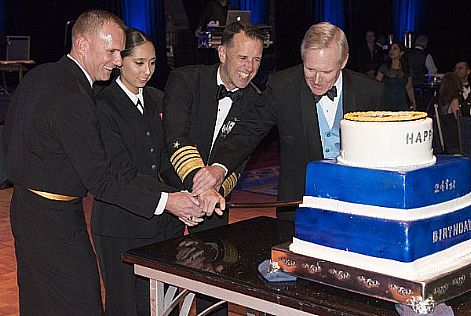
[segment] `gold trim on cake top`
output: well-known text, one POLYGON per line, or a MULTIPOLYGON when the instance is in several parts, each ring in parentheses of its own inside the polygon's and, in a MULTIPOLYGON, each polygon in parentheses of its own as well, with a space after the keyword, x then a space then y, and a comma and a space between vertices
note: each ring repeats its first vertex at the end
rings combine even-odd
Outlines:
POLYGON ((427 117, 427 112, 411 111, 366 111, 364 112, 354 112, 348 113, 344 115, 344 119, 352 121, 367 122, 387 122, 410 121, 422 119, 427 117))

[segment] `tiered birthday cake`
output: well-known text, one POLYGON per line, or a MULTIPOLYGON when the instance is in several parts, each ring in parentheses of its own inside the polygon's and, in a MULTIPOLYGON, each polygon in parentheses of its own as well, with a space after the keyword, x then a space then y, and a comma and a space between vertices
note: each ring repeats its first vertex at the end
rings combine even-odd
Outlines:
POLYGON ((305 197, 296 214, 295 237, 290 247, 291 251, 320 259, 413 281, 427 280, 471 263, 471 164, 469 159, 459 156, 439 156, 436 160, 432 153, 432 121, 422 112, 359 112, 347 114, 341 124, 341 155, 337 161, 325 161, 311 162, 307 167, 305 197))

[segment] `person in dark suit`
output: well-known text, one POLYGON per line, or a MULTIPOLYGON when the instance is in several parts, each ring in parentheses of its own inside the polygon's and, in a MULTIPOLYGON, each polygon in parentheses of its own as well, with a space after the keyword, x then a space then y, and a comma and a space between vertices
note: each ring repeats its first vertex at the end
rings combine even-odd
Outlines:
POLYGON ((236 8, 230 5, 228 0, 214 0, 207 3, 198 21, 198 25, 195 31, 195 37, 198 37, 203 30, 205 30, 208 23, 212 22, 216 25, 220 26, 224 26, 226 22, 228 10, 232 10, 236 8))
MULTIPOLYGON (((129 28, 126 32, 126 48, 121 52, 122 64, 119 77, 109 86, 103 89, 97 98, 97 111, 101 129, 101 135, 107 154, 110 158, 112 167, 117 169, 130 164, 141 174, 145 174, 160 182, 160 178, 166 179, 168 184, 182 188, 181 184, 168 159, 168 155, 165 149, 161 119, 163 92, 146 85, 155 71, 156 55, 154 45, 141 31, 129 28)), ((108 202, 98 200, 94 202, 91 223, 93 240, 105 284, 105 310, 108 315, 149 315, 149 280, 135 276, 132 265, 121 261, 122 253, 132 248, 172 238, 183 236, 184 225, 174 216, 164 211, 165 200, 172 199, 171 193, 162 192, 161 203, 158 216, 146 218, 108 202)), ((167 188, 162 186, 163 191, 167 188)))
POLYGON ((428 40, 427 36, 423 35, 419 35, 416 40, 414 49, 408 52, 407 57, 410 68, 413 76, 413 80, 417 82, 423 81, 425 74, 437 74, 437 68, 431 55, 427 50, 428 44, 428 40))
MULTIPOLYGON (((218 49, 220 63, 216 65, 204 65, 188 66, 177 69, 171 73, 166 86, 164 100, 163 123, 167 148, 171 156, 170 160, 185 187, 190 191, 193 185, 192 178, 197 169, 211 163, 212 159, 212 153, 222 146, 233 128, 246 119, 247 115, 255 105, 255 100, 260 99, 259 95, 253 87, 249 85, 259 69, 263 50, 263 35, 255 25, 236 22, 229 25, 224 29, 222 37, 222 44, 218 49)), ((215 215, 205 218, 204 222, 194 228, 190 228, 190 232, 199 231, 228 224, 228 214, 227 209, 222 216, 215 215)), ((226 198, 236 184, 245 162, 241 161, 227 177, 221 186, 221 192, 226 198)), ((199 192, 198 197, 205 196, 205 192, 199 192)), ((211 200, 207 203, 217 203, 219 200, 211 200)), ((199 311, 202 304, 196 303, 199 311)), ((221 198, 219 203, 225 200, 221 198)))
POLYGON ((374 78, 379 67, 382 64, 384 56, 382 49, 376 43, 376 39, 375 32, 371 30, 366 32, 365 38, 366 42, 360 46, 356 54, 356 63, 359 71, 366 74, 371 78, 374 78))
MULTIPOLYGON (((301 45, 302 64, 273 74, 269 79, 264 93, 266 104, 258 109, 251 119, 237 124, 222 146, 215 153, 212 161, 224 165, 230 172, 253 150, 273 126, 277 127, 280 139, 280 168, 278 200, 300 200, 305 192, 305 176, 306 166, 309 161, 336 158, 340 150, 340 121, 345 113, 354 111, 369 110, 379 106, 381 97, 381 84, 369 78, 365 75, 344 69, 348 59, 348 45, 344 32, 330 23, 324 22, 311 26, 307 32, 301 45)), ((197 194, 205 186, 219 184, 226 170, 214 164, 200 170, 194 178, 193 192, 197 194)), ((277 218, 294 221, 295 207, 277 209, 277 218)))
POLYGON ((471 89, 469 81, 469 76, 471 72, 469 64, 465 61, 458 61, 455 66, 454 71, 458 78, 460 82, 461 86, 459 101, 461 107, 461 111, 463 116, 471 116, 471 89))
MULTIPOLYGON (((78 18, 72 30, 72 48, 69 54, 55 63, 43 64, 29 71, 15 91, 7 118, 3 138, 8 176, 15 185, 11 203, 11 224, 14 237, 18 271, 20 315, 102 315, 103 310, 96 259, 90 242, 84 217, 82 199, 89 191, 97 199, 118 205, 145 218, 152 218, 158 207, 164 185, 150 176, 138 175, 138 170, 132 166, 122 164, 118 169, 110 167, 100 136, 92 87, 93 81, 108 80, 113 69, 120 66, 122 62, 120 52, 124 47, 124 24, 119 18, 108 12, 100 10, 93 10, 82 13, 78 18)), ((167 201, 165 208, 185 218, 202 213, 197 201, 187 193, 176 192, 178 203, 174 205, 167 201)), ((178 190, 165 185, 166 192, 173 192, 178 190)))
MULTIPOLYGON (((208 2, 207 2, 205 7, 198 21, 198 25, 194 33, 195 37, 197 38, 202 35, 202 32, 208 30, 207 27, 209 23, 212 26, 225 26, 227 18, 228 10, 234 10, 235 8, 229 4, 229 0, 213 0, 208 2)), ((218 57, 217 50, 213 48, 204 48, 202 49, 198 49, 198 63, 201 64, 212 65, 218 63, 218 57)))

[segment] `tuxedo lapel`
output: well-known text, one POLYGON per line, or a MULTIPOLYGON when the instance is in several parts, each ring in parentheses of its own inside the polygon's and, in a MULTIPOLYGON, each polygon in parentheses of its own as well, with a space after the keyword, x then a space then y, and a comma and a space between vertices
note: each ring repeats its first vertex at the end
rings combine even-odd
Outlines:
POLYGON ((306 83, 303 77, 300 83, 300 100, 302 115, 303 124, 303 128, 306 139, 307 148, 309 157, 315 157, 319 155, 315 153, 317 152, 320 144, 320 136, 318 118, 315 100, 313 95, 306 83))
POLYGON ((343 113, 347 113, 355 111, 358 107, 357 106, 357 102, 352 84, 351 82, 351 78, 349 73, 348 70, 342 70, 343 80, 343 88, 342 86, 343 94, 342 100, 343 104, 343 113))
POLYGON ((215 65, 207 68, 202 73, 200 79, 199 91, 200 97, 200 101, 198 105, 202 108, 198 109, 206 114, 204 115, 205 121, 201 123, 203 132, 202 141, 204 143, 204 147, 201 152, 202 156, 205 152, 209 153, 211 148, 212 141, 214 133, 214 129, 218 111, 218 100, 216 99, 217 89, 217 73, 218 65, 215 65))
MULTIPOLYGON (((224 121, 220 131, 218 131, 218 135, 213 146, 213 152, 224 139, 231 131, 234 126, 239 122, 241 117, 244 116, 244 112, 248 110, 248 104, 244 100, 245 91, 241 91, 241 96, 237 102, 233 102, 229 111, 224 121)), ((246 97, 245 100, 249 100, 246 97)), ((246 90, 246 88, 242 90, 246 90)))

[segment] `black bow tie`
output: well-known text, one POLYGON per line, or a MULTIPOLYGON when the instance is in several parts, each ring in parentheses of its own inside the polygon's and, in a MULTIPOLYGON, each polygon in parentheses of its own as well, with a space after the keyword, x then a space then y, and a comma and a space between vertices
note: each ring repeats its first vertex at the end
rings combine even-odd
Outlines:
POLYGON ((332 102, 336 96, 337 98, 337 91, 336 86, 334 86, 324 94, 319 96, 318 95, 314 95, 315 102, 318 103, 323 96, 327 96, 332 102))
POLYGON ((242 93, 241 89, 240 89, 236 91, 228 91, 224 85, 219 85, 218 88, 216 98, 218 100, 220 100, 226 97, 230 97, 233 102, 238 102, 242 94, 242 93))
POLYGON ((463 84, 462 87, 467 88, 471 87, 470 86, 469 83, 467 84, 463 84))

